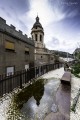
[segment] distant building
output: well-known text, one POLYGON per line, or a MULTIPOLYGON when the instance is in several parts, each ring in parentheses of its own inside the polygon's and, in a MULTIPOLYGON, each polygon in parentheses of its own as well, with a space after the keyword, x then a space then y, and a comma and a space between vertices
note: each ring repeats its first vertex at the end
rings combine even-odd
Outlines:
POLYGON ((31 34, 33 41, 34 39, 35 47, 35 52, 34 50, 35 58, 35 65, 38 66, 36 65, 41 65, 45 64, 54 63, 54 54, 50 52, 51 51, 47 49, 44 44, 44 30, 40 22, 39 21, 39 17, 37 16, 36 18, 36 22, 34 23, 32 29, 31 30, 31 34))
POLYGON ((68 52, 61 51, 55 50, 50 50, 51 53, 55 53, 55 54, 60 56, 58 57, 60 57, 67 58, 65 57, 73 58, 73 54, 71 54, 68 52))
POLYGON ((26 68, 33 67, 34 65, 34 41, 30 38, 27 37, 27 35, 23 35, 22 31, 19 30, 18 32, 15 27, 12 25, 10 26, 6 24, 6 20, 4 20, 4 19, 0 17, 0 74, 6 73, 8 74, 10 72, 14 73, 15 71, 19 71, 23 69, 28 69, 26 68))

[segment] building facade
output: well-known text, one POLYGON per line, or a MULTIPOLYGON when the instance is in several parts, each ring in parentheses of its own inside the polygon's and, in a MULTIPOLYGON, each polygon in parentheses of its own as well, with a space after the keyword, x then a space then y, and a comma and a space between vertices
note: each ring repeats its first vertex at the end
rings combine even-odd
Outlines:
POLYGON ((34 65, 34 41, 30 38, 28 38, 26 34, 24 36, 22 32, 22 31, 19 30, 18 32, 15 27, 12 25, 10 26, 6 24, 6 20, 5 20, 2 18, 0 18, 0 74, 7 73, 7 74, 11 72, 14 73, 15 71, 19 71, 23 69, 28 69, 26 68, 33 67, 34 65))
POLYGON ((44 44, 44 30, 40 22, 39 21, 39 17, 37 16, 36 18, 36 22, 34 23, 32 29, 31 30, 31 34, 33 41, 34 39, 35 47, 35 52, 34 50, 35 58, 35 65, 38 66, 36 65, 41 65, 45 64, 54 63, 54 54, 50 52, 51 51, 47 49, 44 44))

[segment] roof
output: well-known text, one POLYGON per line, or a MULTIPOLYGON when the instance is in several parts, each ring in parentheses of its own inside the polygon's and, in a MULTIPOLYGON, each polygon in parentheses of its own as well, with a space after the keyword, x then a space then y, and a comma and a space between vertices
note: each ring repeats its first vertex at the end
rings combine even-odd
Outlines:
POLYGON ((39 21, 39 17, 37 16, 36 18, 36 22, 34 23, 33 28, 35 28, 39 27, 43 29, 43 28, 40 22, 39 21))

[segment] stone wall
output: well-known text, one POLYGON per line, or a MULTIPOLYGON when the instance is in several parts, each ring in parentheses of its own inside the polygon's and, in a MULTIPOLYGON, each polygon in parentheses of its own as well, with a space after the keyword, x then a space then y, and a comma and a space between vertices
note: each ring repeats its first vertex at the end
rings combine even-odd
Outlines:
POLYGON ((34 65, 34 41, 27 37, 27 35, 23 35, 21 31, 16 31, 16 29, 13 25, 9 26, 7 25, 5 20, 1 18, 0 19, 0 74, 6 73, 6 68, 12 66, 14 66, 16 72, 17 71, 21 71, 19 70, 25 69, 25 65, 29 64, 30 67, 33 67, 34 65), (6 40, 10 40, 9 41, 14 43, 15 45, 15 49, 14 51, 6 50, 5 47, 5 42, 6 40), (29 49, 29 54, 25 54, 25 47, 28 47, 29 49))
POLYGON ((11 25, 10 26, 6 24, 6 20, 4 20, 4 19, 0 17, 0 31, 3 32, 4 32, 12 36, 13 37, 15 37, 20 40, 27 42, 29 44, 34 45, 34 41, 30 38, 28 38, 26 34, 24 36, 23 33, 21 30, 17 31, 15 26, 11 25))

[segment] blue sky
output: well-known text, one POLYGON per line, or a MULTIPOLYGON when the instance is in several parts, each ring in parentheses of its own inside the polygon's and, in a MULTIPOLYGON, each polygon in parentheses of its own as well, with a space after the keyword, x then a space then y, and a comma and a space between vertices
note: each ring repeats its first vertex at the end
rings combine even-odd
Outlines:
POLYGON ((40 21, 44 29, 45 36, 44 37, 44 42, 47 48, 54 50, 59 50, 66 51, 72 53, 75 49, 75 48, 80 46, 80 0, 3 0, 1 1, 0 2, 0 17, 5 18, 8 25, 12 24, 17 27, 15 28, 18 30, 22 30, 24 34, 27 34, 29 38, 30 37, 31 29, 35 21, 37 14, 37 12, 40 19, 40 21))

